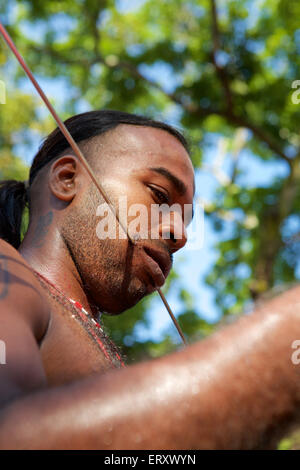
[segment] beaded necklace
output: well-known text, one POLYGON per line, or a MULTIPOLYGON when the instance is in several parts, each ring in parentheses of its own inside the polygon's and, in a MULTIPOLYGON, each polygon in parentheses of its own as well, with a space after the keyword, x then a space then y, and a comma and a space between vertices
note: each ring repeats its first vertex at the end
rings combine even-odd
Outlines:
POLYGON ((76 320, 80 319, 80 322, 92 338, 96 343, 105 356, 115 368, 126 367, 120 356, 116 350, 116 346, 114 344, 107 336, 104 332, 102 327, 82 305, 77 301, 67 296, 56 286, 48 279, 37 271, 33 270, 36 276, 46 284, 57 292, 63 299, 67 300, 72 307, 74 312, 71 316, 76 320), (107 349, 103 343, 102 339, 105 339, 106 342, 110 344, 110 353, 107 349))

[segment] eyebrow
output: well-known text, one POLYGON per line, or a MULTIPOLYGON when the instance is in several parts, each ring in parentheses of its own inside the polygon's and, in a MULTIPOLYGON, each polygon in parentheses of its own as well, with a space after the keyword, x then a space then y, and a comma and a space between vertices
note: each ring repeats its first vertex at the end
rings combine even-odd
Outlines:
POLYGON ((167 178, 173 185, 178 193, 182 196, 183 195, 187 192, 187 188, 185 184, 172 173, 168 170, 167 169, 162 167, 157 167, 159 168, 150 168, 150 170, 162 175, 163 176, 167 178))
MULTIPOLYGON (((184 195, 187 191, 187 186, 178 178, 172 173, 170 171, 163 167, 158 167, 156 168, 150 168, 150 170, 159 174, 163 176, 169 180, 172 183, 179 195, 184 195)), ((193 219, 194 215, 194 208, 192 205, 192 215, 191 219, 193 219)))

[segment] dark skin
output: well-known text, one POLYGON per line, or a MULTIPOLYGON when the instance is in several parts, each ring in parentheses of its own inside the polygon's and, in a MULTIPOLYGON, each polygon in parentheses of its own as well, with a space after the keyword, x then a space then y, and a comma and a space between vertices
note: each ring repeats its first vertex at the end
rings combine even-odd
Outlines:
MULTIPOLYGON (((169 227, 160 227, 161 238, 157 240, 141 239, 134 248, 125 240, 99 241, 95 234, 96 217, 94 210, 99 202, 99 198, 83 168, 71 154, 66 153, 41 172, 42 196, 36 199, 28 232, 18 252, 4 241, 0 243, 1 264, 0 321, 1 339, 6 342, 7 365, 0 365, 0 447, 4 449, 14 448, 55 449, 213 449, 262 447, 286 430, 287 425, 297 422, 300 394, 300 368, 291 362, 291 343, 300 337, 299 286, 267 303, 254 313, 219 331, 207 339, 168 356, 118 370, 109 370, 109 364, 96 348, 82 327, 74 321, 58 301, 48 296, 32 272, 32 267, 55 283, 67 296, 76 299, 94 316, 94 304, 111 314, 118 314, 153 291, 158 278, 149 266, 143 246, 152 246, 169 256, 184 246, 186 239, 163 239, 164 230, 175 231, 175 225, 184 223, 174 214, 169 227)), ((194 194, 192 165, 185 150, 175 137, 162 130, 135 126, 121 126, 101 141, 103 157, 93 168, 114 203, 119 195, 128 195, 128 204, 141 203, 147 206, 157 202, 158 188, 170 196, 170 203, 191 204, 194 194), (169 169, 186 187, 186 192, 180 194, 168 178, 151 170, 152 167, 169 169)), ((37 181, 32 188, 32 197, 41 190, 37 181)))

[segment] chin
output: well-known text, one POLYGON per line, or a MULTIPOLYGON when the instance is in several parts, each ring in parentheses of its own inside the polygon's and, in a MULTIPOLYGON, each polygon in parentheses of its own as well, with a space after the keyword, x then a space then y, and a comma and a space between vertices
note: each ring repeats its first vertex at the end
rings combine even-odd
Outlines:
POLYGON ((155 289, 139 282, 134 285, 130 284, 125 291, 120 290, 121 293, 113 295, 107 303, 103 310, 102 309, 103 314, 112 315, 119 315, 123 313, 129 309, 133 307, 146 296, 151 294, 155 289))
POLYGON ((144 294, 137 297, 136 295, 133 299, 132 297, 122 302, 122 305, 117 305, 112 308, 108 308, 110 309, 102 312, 105 314, 112 316, 116 316, 121 314, 133 307, 147 295, 149 294, 145 293, 144 294))

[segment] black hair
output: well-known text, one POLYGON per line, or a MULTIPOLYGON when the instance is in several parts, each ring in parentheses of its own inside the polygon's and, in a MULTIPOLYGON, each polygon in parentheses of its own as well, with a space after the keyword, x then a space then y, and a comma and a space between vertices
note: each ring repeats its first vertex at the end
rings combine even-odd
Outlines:
MULTIPOLYGON (((25 206, 29 203, 28 190, 34 179, 40 170, 53 159, 58 158, 63 151, 69 148, 69 144, 59 129, 57 127, 43 142, 34 158, 30 169, 28 187, 27 189, 25 182, 20 182, 13 180, 5 181, 0 181, 0 238, 2 238, 15 247, 18 248, 21 242, 21 230, 22 216, 25 206)), ((164 130, 176 137, 189 153, 188 145, 184 136, 173 127, 161 122, 142 116, 114 110, 96 110, 75 115, 65 121, 66 126, 76 143, 86 140, 105 133, 115 128, 120 124, 136 125, 152 127, 164 130)))

